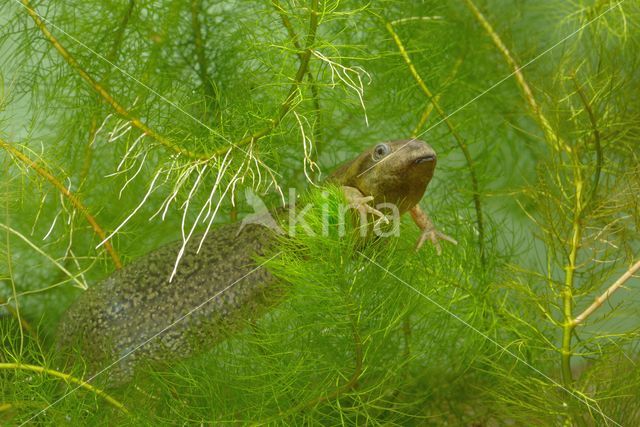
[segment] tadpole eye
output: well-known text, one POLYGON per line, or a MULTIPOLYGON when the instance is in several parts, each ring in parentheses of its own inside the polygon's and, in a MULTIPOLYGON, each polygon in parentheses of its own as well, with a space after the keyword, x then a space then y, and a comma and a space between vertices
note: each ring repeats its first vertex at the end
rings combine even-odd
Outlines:
POLYGON ((377 145, 376 146, 373 151, 373 156, 374 160, 379 160, 383 158, 385 156, 391 151, 389 146, 385 143, 381 143, 377 145))

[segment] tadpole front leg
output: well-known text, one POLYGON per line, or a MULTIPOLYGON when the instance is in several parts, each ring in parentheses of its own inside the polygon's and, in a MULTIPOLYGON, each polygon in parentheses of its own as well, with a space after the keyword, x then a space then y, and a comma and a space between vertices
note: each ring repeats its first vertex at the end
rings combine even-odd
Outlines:
POLYGON ((428 215, 417 205, 411 209, 409 211, 414 222, 422 231, 421 235, 416 243, 415 250, 419 250, 427 239, 429 239, 436 249, 438 256, 442 252, 439 240, 445 240, 457 245, 457 241, 449 236, 437 230, 428 215))

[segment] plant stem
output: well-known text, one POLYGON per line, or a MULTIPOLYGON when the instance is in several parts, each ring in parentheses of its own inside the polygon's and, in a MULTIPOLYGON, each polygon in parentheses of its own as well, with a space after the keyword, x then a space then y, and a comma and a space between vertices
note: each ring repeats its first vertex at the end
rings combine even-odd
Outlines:
POLYGON ((124 34, 134 10, 135 6, 135 0, 129 0, 129 4, 122 18, 117 30, 115 34, 115 38, 112 45, 111 49, 105 58, 111 62, 117 60, 118 55, 122 42, 124 38, 124 34))
MULTIPOLYGON (((25 318, 21 316, 17 309, 14 307, 7 301, 4 298, 0 297, 0 306, 5 306, 8 312, 18 320, 22 328, 26 331, 38 342, 39 338, 36 333, 33 327, 25 318)), ((13 299, 17 301, 18 295, 14 293, 13 299)))
MULTIPOLYGON (((95 232, 101 240, 105 240, 107 236, 105 232, 81 201, 71 192, 43 166, 41 166, 10 144, 0 138, 0 146, 11 154, 28 168, 33 170, 42 177, 54 186, 63 196, 69 200, 72 205, 82 213, 95 232)), ((111 257, 116 269, 120 269, 122 266, 121 259, 109 241, 104 243, 105 249, 111 257)))
MULTIPOLYGON (((76 276, 69 271, 61 264, 48 254, 36 245, 24 235, 18 231, 0 222, 0 228, 12 233, 19 238, 28 245, 34 250, 47 259, 59 269, 63 272, 72 280, 82 289, 86 290, 87 288, 86 284, 77 279, 76 276)), ((41 291, 42 289, 36 291, 32 291, 24 292, 20 295, 24 295, 28 293, 33 293, 41 291)))
MULTIPOLYGON (((294 46, 298 50, 298 54, 300 61, 304 61, 303 54, 303 48, 298 40, 299 38, 293 27, 292 23, 278 0, 272 0, 272 4, 278 12, 282 22, 290 37, 294 46)), ((309 70, 307 70, 307 78, 310 84, 316 117, 316 129, 320 129, 320 107, 318 89, 315 83, 315 79, 309 70)), ((319 130, 315 135, 317 141, 319 138, 319 130)))
MULTIPOLYGON (((238 141, 233 147, 237 147, 254 142, 268 135, 275 129, 285 116, 291 109, 295 95, 307 71, 311 55, 311 47, 315 40, 318 24, 318 0, 312 0, 311 5, 309 27, 306 39, 304 52, 300 56, 300 63, 289 92, 287 96, 281 105, 275 117, 270 120, 270 124, 264 128, 238 141)), ((230 147, 224 147, 214 152, 217 156, 225 153, 231 149, 230 147)))
MULTIPOLYGON (((439 93, 433 98, 435 99, 428 101, 426 107, 423 112, 419 121, 412 133, 412 137, 417 137, 421 129, 424 127, 434 108, 434 102, 438 102, 440 98, 441 94, 439 93)), ((459 58, 454 65, 451 73, 444 82, 442 86, 447 86, 456 76, 462 62, 462 58, 459 58)))
POLYGON ((603 163, 603 156, 600 133, 597 123, 597 119, 594 113, 589 101, 577 81, 574 74, 572 78, 576 90, 585 108, 591 124, 596 154, 596 159, 595 172, 593 177, 593 181, 587 201, 584 205, 588 208, 591 207, 597 192, 603 163))
POLYGON ((86 180, 90 171, 93 160, 93 141, 95 140, 98 129, 97 121, 98 119, 98 113, 99 112, 95 111, 92 116, 90 121, 89 128, 89 135, 84 151, 83 162, 80 170, 79 183, 79 187, 81 188, 86 180))
MULTIPOLYGON (((12 295, 15 302, 15 308, 7 303, 6 305, 8 310, 17 320, 20 326, 20 340, 19 355, 22 356, 24 345, 24 330, 23 326, 27 325, 30 329, 29 323, 24 322, 20 312, 20 308, 15 281, 14 279, 13 264, 11 248, 11 242, 9 232, 7 228, 5 236, 5 243, 6 249, 5 249, 7 265, 7 280, 10 282, 11 286, 12 295)), ((8 201, 5 205, 5 220, 8 225, 9 223, 10 216, 9 216, 8 201)), ((0 303, 5 301, 0 297, 0 303)))
POLYGON ((594 312, 603 305, 606 300, 608 300, 611 295, 624 285, 624 283, 634 276, 636 272, 640 271, 640 260, 639 260, 630 268, 607 289, 603 294, 596 298, 592 304, 580 314, 573 319, 572 324, 574 327, 582 323, 594 312))
POLYGON ((67 374, 57 371, 39 366, 19 363, 0 363, 0 369, 24 370, 47 374, 64 380, 69 383, 73 383, 92 392, 126 414, 130 414, 124 405, 100 389, 82 380, 67 374))
POLYGON ((488 34, 498 49, 504 57, 507 63, 513 71, 517 82, 520 87, 532 113, 541 127, 547 140, 554 145, 555 149, 563 149, 568 152, 571 152, 571 147, 562 140, 542 112, 536 100, 530 87, 525 79, 521 69, 517 62, 496 31, 481 12, 471 0, 464 0, 470 10, 488 34))
MULTIPOLYGON (((81 187, 84 182, 89 172, 93 158, 93 143, 95 140, 98 127, 97 123, 101 112, 101 108, 97 108, 93 113, 90 121, 90 125, 88 143, 85 147, 85 152, 79 181, 81 187)), ((130 0, 128 7, 123 16, 116 32, 114 40, 110 50, 106 57, 108 63, 114 63, 117 59, 124 35, 127 26, 133 13, 135 6, 135 0, 130 0)), ((111 74, 111 68, 104 76, 105 85, 111 74)), ((97 98, 99 102, 99 94, 97 98)))
POLYGON ((202 0, 191 0, 191 16, 192 28, 194 35, 194 42, 195 50, 198 66, 198 70, 203 87, 205 96, 205 114, 213 120, 219 121, 221 113, 217 101, 217 96, 216 89, 208 73, 208 62, 205 53, 199 14, 200 15, 202 11, 202 0))
POLYGON ((431 92, 415 67, 402 41, 393 28, 392 24, 387 21, 385 27, 392 37, 396 45, 412 76, 424 94, 430 101, 438 113, 441 118, 446 124, 463 154, 465 158, 469 171, 472 187, 472 193, 476 215, 476 223, 478 231, 478 245, 480 253, 480 259, 483 266, 486 264, 484 242, 484 224, 482 206, 480 198, 479 184, 476 172, 475 164, 467 145, 463 138, 457 131, 450 119, 438 102, 438 97, 431 92))
POLYGON ((575 273, 577 266, 577 257, 581 243, 582 233, 582 228, 583 196, 584 184, 582 176, 580 163, 576 153, 572 154, 573 164, 573 171, 575 191, 574 197, 575 201, 573 213, 572 227, 568 263, 565 268, 565 285, 562 293, 563 309, 562 343, 561 354, 561 365, 563 381, 566 386, 570 386, 573 382, 573 378, 571 370, 571 359, 572 355, 571 342, 572 334, 575 326, 573 323, 573 297, 575 273))
POLYGON ((179 146, 175 143, 152 129, 135 116, 117 101, 113 97, 105 88, 90 76, 49 30, 39 15, 30 5, 29 0, 22 0, 22 3, 29 15, 48 41, 50 42, 63 58, 80 76, 95 91, 115 110, 117 114, 129 121, 132 125, 164 146, 178 153, 194 159, 208 159, 212 156, 201 153, 197 153, 179 146))
POLYGON ((404 356, 407 361, 411 359, 411 340, 412 330, 411 319, 409 314, 407 314, 402 323, 402 328, 404 340, 404 356))
MULTIPOLYGON (((572 311, 572 293, 567 284, 567 288, 563 292, 563 314, 565 321, 563 325, 562 334, 561 361, 561 371, 564 385, 568 387, 572 385, 573 381, 571 366, 572 351, 571 346, 571 339, 573 330, 573 326, 571 321, 572 311)), ((569 276, 567 273, 567 279, 569 276)))
MULTIPOLYGON (((584 211, 583 195, 584 185, 581 170, 581 164, 574 149, 561 138, 548 121, 537 102, 530 87, 525 79, 520 67, 511 53, 492 26, 476 6, 472 0, 465 0, 467 6, 488 34, 513 71, 517 82, 530 109, 543 131, 546 139, 557 151, 563 151, 572 155, 573 163, 575 194, 575 202, 573 214, 569 257, 565 270, 565 282, 562 294, 562 306, 563 318, 561 356, 561 368, 564 386, 571 386, 573 382, 571 367, 571 359, 572 355, 571 340, 574 328, 572 311, 576 263, 582 236, 582 218, 584 211)), ((598 167, 594 182, 593 191, 597 186, 601 164, 601 153, 598 147, 598 167)), ((595 127, 594 117, 590 115, 593 124, 595 127)))

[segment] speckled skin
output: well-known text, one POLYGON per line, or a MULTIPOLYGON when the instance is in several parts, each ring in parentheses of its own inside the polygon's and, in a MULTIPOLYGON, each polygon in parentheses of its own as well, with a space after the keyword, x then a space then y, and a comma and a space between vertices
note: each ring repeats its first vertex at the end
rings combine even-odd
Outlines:
MULTIPOLYGON (((276 241, 275 232, 259 224, 249 224, 240 229, 240 224, 230 224, 218 228, 209 234, 200 252, 195 252, 201 238, 194 236, 187 247, 173 282, 169 280, 181 242, 170 244, 142 257, 85 291, 63 316, 58 329, 57 342, 59 351, 68 354, 73 347, 80 351, 87 366, 89 378, 107 367, 110 384, 116 385, 128 381, 140 361, 169 361, 190 356, 199 349, 206 349, 222 339, 231 329, 257 317, 283 294, 283 288, 267 270, 256 263, 256 256, 268 255, 276 241)), ((373 196, 375 203, 384 201, 396 203, 403 213, 418 203, 431 179, 435 165, 435 151, 421 141, 404 140, 385 143, 389 152, 382 158, 375 158, 375 146, 336 170, 329 178, 331 182, 356 191, 357 195, 373 196)))
POLYGON ((84 292, 65 314, 60 323, 57 336, 59 350, 65 351, 74 346, 80 351, 88 365, 88 375, 94 374, 121 358, 107 373, 111 385, 129 380, 136 365, 142 360, 171 360, 190 356, 195 349, 205 347, 220 340, 228 330, 220 326, 233 326, 241 320, 251 320, 280 295, 275 279, 265 268, 257 268, 256 255, 265 255, 275 241, 274 234, 268 229, 258 224, 247 224, 238 234, 239 224, 231 224, 218 228, 208 236, 199 253, 195 252, 200 239, 195 235, 186 250, 173 281, 169 280, 181 242, 172 243, 140 258, 84 292), (160 334, 163 329, 211 298, 213 299, 160 334))
POLYGON ((428 144, 419 140, 398 140, 385 143, 390 151, 380 158, 374 155, 375 146, 338 168, 329 176, 328 180, 339 185, 356 189, 365 196, 370 196, 374 197, 373 204, 385 202, 396 204, 401 215, 417 205, 422 198, 430 181, 433 176, 436 164, 436 153, 428 144))

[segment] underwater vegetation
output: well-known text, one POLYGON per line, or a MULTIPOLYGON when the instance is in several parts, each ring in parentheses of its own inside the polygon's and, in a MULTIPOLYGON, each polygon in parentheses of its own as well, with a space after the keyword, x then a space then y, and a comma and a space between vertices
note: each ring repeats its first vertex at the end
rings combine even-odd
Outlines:
POLYGON ((4 0, 0 10, 0 425, 89 425, 487 425, 629 426, 640 424, 640 73, 640 4, 635 0, 458 0, 454 1, 248 0, 90 0, 84 1, 4 0), (129 293, 152 303, 130 307, 115 296, 129 293), (110 318, 108 332, 97 312, 110 318))

